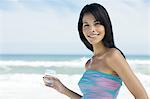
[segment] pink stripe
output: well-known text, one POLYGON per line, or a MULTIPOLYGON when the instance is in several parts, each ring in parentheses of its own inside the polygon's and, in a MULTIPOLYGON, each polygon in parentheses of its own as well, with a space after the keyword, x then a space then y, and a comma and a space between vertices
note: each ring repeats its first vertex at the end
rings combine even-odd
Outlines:
POLYGON ((120 85, 120 83, 113 80, 112 80, 105 78, 100 78, 96 79, 96 82, 94 82, 98 85, 100 85, 106 88, 107 89, 112 90, 116 90, 120 85))

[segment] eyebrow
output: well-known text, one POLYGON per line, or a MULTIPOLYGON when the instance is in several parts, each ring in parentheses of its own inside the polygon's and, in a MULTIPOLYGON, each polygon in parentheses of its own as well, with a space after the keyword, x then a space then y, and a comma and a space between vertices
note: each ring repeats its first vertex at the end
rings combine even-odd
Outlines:
POLYGON ((101 22, 97 20, 96 20, 93 22, 101 22))
POLYGON ((87 24, 89 22, 83 22, 83 24, 87 24))
MULTIPOLYGON (((99 22, 101 21, 95 20, 93 21, 95 22, 99 22)), ((87 24, 89 22, 83 22, 83 24, 87 24)))

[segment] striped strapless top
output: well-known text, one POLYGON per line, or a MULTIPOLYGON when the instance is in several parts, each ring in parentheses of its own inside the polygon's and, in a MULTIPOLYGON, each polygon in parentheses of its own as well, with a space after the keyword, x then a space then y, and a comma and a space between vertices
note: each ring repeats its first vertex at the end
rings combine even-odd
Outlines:
POLYGON ((86 70, 79 82, 78 84, 83 94, 83 97, 80 99, 116 99, 120 88, 122 84, 122 80, 117 76, 110 74, 106 74, 108 73, 101 72, 94 70, 86 70))

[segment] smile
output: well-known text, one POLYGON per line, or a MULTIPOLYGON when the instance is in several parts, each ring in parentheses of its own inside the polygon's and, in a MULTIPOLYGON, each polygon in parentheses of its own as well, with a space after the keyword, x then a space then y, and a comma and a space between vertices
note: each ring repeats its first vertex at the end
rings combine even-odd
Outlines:
POLYGON ((101 34, 97 33, 95 34, 88 35, 88 37, 93 38, 101 34))

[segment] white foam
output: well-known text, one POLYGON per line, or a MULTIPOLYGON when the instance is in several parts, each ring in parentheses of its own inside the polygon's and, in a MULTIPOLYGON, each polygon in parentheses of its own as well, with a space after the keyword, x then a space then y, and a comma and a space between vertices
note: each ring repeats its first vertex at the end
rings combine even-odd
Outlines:
POLYGON ((65 61, 25 61, 17 60, 13 61, 15 60, 11 61, 0 61, 0 66, 22 66, 37 67, 38 66, 49 67, 53 66, 58 67, 64 67, 62 66, 71 67, 81 67, 82 64, 82 67, 85 63, 87 59, 83 57, 84 58, 78 59, 80 60, 65 61))
POLYGON ((146 65, 150 65, 150 60, 140 60, 137 59, 133 60, 126 60, 131 64, 137 64, 146 65))
MULTIPOLYGON (((36 67, 41 66, 45 67, 49 67, 53 66, 58 67, 64 67, 62 66, 69 67, 79 67, 84 66, 85 62, 89 59, 84 57, 78 60, 64 61, 25 61, 17 60, 13 61, 15 60, 11 61, 2 61, 1 59, 0 64, 0 66, 21 66, 36 67)), ((149 65, 150 67, 150 60, 126 60, 130 63, 129 64, 135 65, 139 64, 137 65, 149 65)))
MULTIPOLYGON (((69 99, 68 97, 59 93, 53 89, 48 87, 44 86, 44 84, 42 80, 43 75, 31 74, 6 74, 4 75, 0 75, 0 99, 69 99)), ((70 89, 80 94, 81 94, 81 92, 78 86, 78 82, 82 75, 75 75, 69 76, 71 75, 65 75, 57 74, 56 77, 60 79, 60 81, 70 89)), ((134 99, 132 95, 125 86, 123 83, 123 86, 122 86, 117 99, 134 99)), ((150 76, 143 75, 141 74, 137 74, 138 77, 146 89, 149 95, 150 95, 150 76)))

